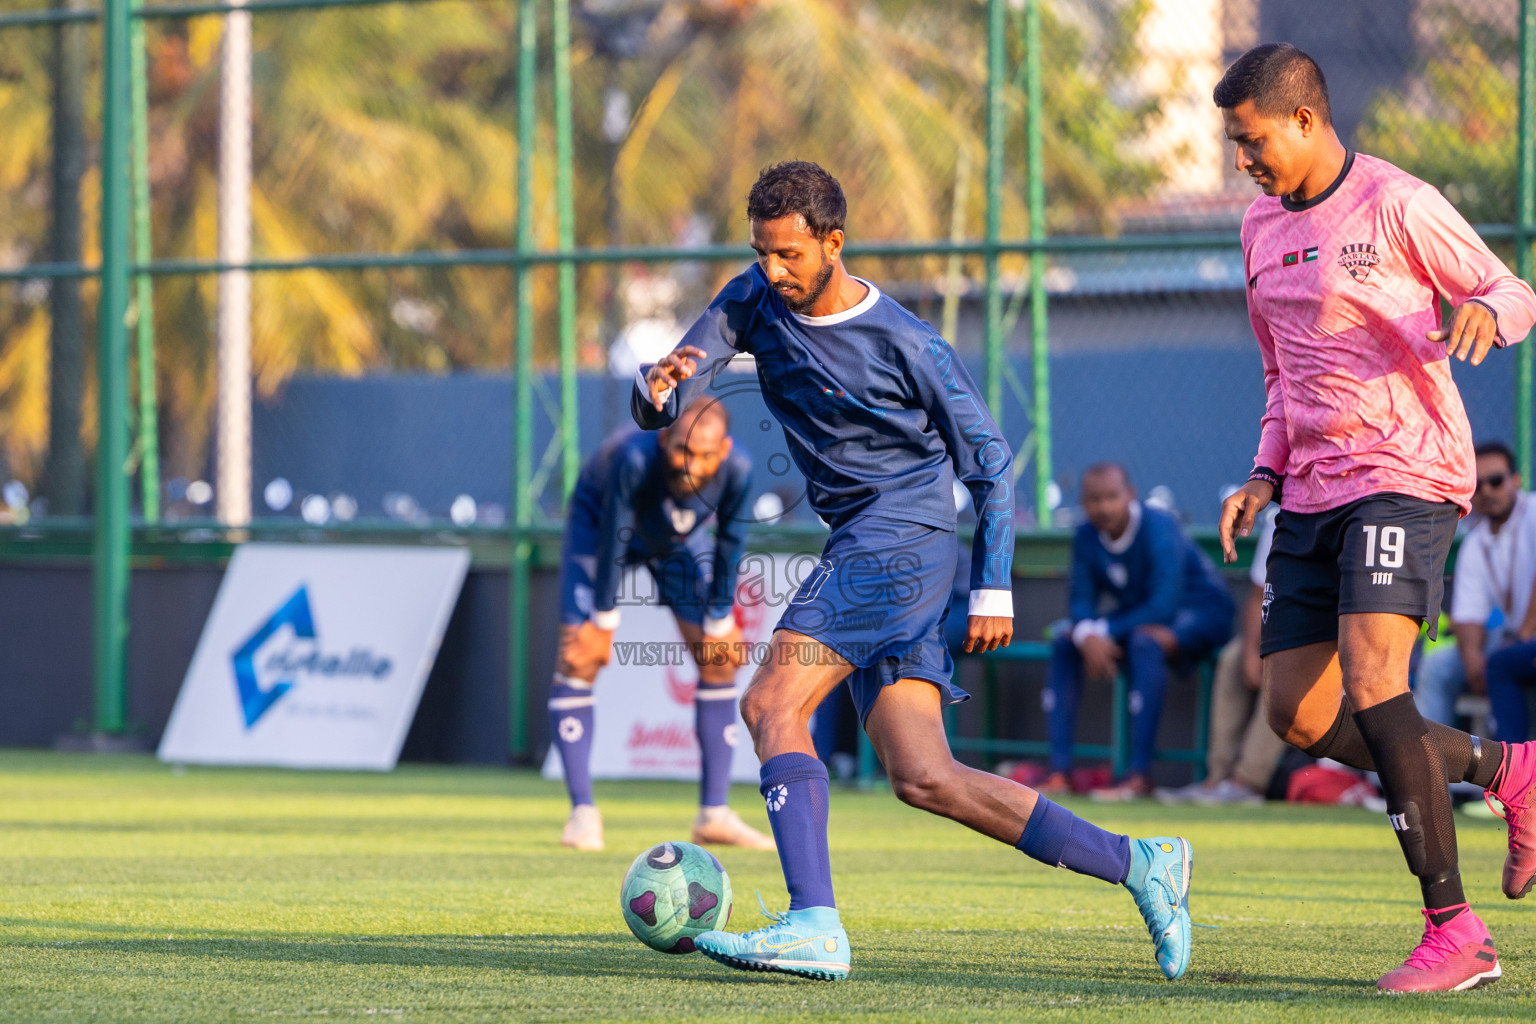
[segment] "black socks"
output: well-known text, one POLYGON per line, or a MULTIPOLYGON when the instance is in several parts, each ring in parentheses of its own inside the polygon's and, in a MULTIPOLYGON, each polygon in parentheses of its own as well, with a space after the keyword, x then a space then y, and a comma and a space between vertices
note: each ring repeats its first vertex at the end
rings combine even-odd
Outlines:
MULTIPOLYGON (((1450 779, 1472 783, 1486 789, 1491 785, 1502 763, 1504 747, 1496 741, 1486 740, 1438 723, 1424 722, 1435 741, 1450 779)), ((1324 737, 1304 751, 1314 758, 1329 758, 1363 771, 1377 771, 1376 762, 1357 722, 1358 715, 1352 715, 1346 698, 1341 703, 1336 719, 1324 737)), ((1392 700, 1412 699, 1406 694, 1392 700)))
POLYGON ((1455 829, 1447 786, 1445 762, 1439 745, 1409 694, 1402 694, 1353 715, 1360 736, 1380 774, 1388 806, 1388 815, 1412 873, 1419 878, 1426 908, 1448 911, 1466 902, 1459 875, 1455 829))
POLYGON ((1438 745, 1451 778, 1472 783, 1486 789, 1491 785, 1503 761, 1503 745, 1495 741, 1488 741, 1437 723, 1427 723, 1438 745))
POLYGON ((1326 734, 1314 744, 1305 749, 1305 753, 1314 758, 1321 759, 1328 758, 1363 771, 1376 771, 1376 766, 1368 747, 1352 715, 1347 698, 1342 698, 1335 720, 1326 734))

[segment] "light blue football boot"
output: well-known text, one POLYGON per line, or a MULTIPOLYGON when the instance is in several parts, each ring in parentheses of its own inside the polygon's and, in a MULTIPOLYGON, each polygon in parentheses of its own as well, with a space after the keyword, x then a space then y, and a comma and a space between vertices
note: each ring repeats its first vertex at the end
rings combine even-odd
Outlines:
POLYGON ((778 915, 768 911, 758 896, 762 913, 774 923, 767 927, 739 934, 715 930, 703 933, 694 939, 695 948, 709 958, 736 969, 785 973, 822 981, 843 981, 849 976, 851 962, 850 946, 836 909, 819 907, 787 911, 778 915))
POLYGON ((1186 971, 1190 962, 1192 925, 1188 907, 1188 895, 1193 861, 1192 846, 1185 840, 1174 836, 1131 840, 1131 866, 1124 885, 1131 892, 1153 939, 1158 965, 1169 980, 1179 979, 1186 971))

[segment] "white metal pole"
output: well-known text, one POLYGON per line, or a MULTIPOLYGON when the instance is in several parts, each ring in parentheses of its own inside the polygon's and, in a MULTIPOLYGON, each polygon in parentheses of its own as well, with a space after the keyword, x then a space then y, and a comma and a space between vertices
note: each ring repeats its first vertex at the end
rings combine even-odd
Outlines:
MULTIPOLYGON (((227 525, 244 526, 251 520, 251 283, 248 271, 221 272, 218 285, 217 326, 219 392, 218 397, 216 503, 218 519, 227 525)), ((221 72, 218 257, 225 264, 247 264, 251 250, 251 17, 249 11, 232 11, 226 14, 221 72)))

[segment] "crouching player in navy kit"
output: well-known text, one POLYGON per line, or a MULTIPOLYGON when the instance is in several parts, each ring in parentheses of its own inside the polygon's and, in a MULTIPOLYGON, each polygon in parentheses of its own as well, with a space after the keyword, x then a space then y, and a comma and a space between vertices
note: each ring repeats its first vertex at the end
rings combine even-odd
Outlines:
POLYGON ((1230 638, 1234 611, 1231 595, 1215 567, 1183 533, 1172 515, 1141 505, 1124 466, 1107 462, 1091 466, 1082 477, 1082 500, 1087 519, 1074 536, 1070 594, 1071 630, 1055 642, 1044 699, 1050 722, 1051 774, 1041 791, 1067 792, 1082 678, 1110 680, 1123 665, 1130 686, 1131 752, 1127 777, 1112 787, 1092 791, 1093 799, 1113 801, 1151 796, 1150 771, 1167 682, 1167 660, 1193 665, 1230 638))
POLYGON ((692 841, 772 850, 773 840, 744 823, 727 805, 733 748, 735 744, 736 674, 743 650, 732 612, 739 558, 746 530, 741 511, 750 486, 750 459, 733 449, 728 416, 721 403, 708 400, 685 410, 670 429, 646 434, 628 426, 609 437, 583 468, 573 493, 562 555, 560 652, 548 703, 552 740, 558 747, 573 808, 561 838, 562 844, 584 850, 603 849, 602 819, 593 802, 590 769, 596 675, 609 662, 621 578, 628 565, 646 565, 655 580, 655 599, 670 608, 699 668, 700 680, 695 695, 697 735, 702 761, 700 810, 692 829, 692 841), (712 546, 704 528, 713 518, 717 538, 712 546))
POLYGON ((643 427, 661 427, 708 389, 715 375, 738 352, 754 355, 763 397, 783 428, 792 457, 807 479, 809 503, 832 530, 821 560, 792 598, 741 706, 762 763, 761 783, 791 900, 769 927, 742 934, 711 930, 695 939, 698 950, 729 967, 842 981, 850 971, 851 952, 834 900, 828 844, 828 774, 815 754, 807 722, 821 700, 845 679, 898 798, 950 818, 1049 863, 1128 887, 1153 937, 1158 965, 1170 979, 1181 976, 1189 962, 1188 888, 1192 856, 1183 838, 1136 840, 1099 829, 1023 786, 956 763, 947 745, 941 708, 967 698, 950 680, 953 666, 942 636, 956 562, 954 480, 968 487, 979 515, 973 549, 966 651, 990 651, 1011 641, 1012 455, 965 369, 934 329, 841 265, 846 204, 839 182, 815 163, 791 162, 766 168, 752 188, 746 205, 757 263, 727 284, 671 355, 641 371, 632 410, 643 427))

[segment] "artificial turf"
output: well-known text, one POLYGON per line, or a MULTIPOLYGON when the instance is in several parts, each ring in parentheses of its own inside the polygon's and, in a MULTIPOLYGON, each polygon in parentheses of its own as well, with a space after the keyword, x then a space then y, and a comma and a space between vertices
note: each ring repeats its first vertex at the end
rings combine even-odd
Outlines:
MULTIPOLYGON (((1390 997, 1373 992, 1374 977, 1402 960, 1420 935, 1417 892, 1386 823, 1363 811, 1334 808, 1161 809, 1154 804, 1076 808, 1108 827, 1140 835, 1179 832, 1196 848, 1193 916, 1220 929, 1198 931, 1190 974, 1174 984, 1160 978, 1144 928, 1124 890, 1039 864, 958 826, 899 805, 888 792, 834 791, 831 838, 840 907, 854 946, 853 978, 837 985, 730 971, 699 956, 668 956, 645 949, 626 932, 616 904, 620 878, 635 853, 659 839, 686 838, 694 787, 659 783, 599 785, 609 850, 579 855, 556 845, 566 808, 561 788, 525 772, 410 766, 386 775, 169 768, 146 758, 0 752, 0 1021, 288 1021, 374 1017, 406 1021, 915 1019, 943 1021, 1119 1018, 1139 1021, 1536 1019, 1536 898, 1512 904, 1499 894, 1502 822, 1461 821, 1462 861, 1469 897, 1493 930, 1506 976, 1487 989, 1451 996, 1390 997)), ((775 855, 723 850, 737 899, 732 928, 755 928, 757 889, 771 909, 786 905, 775 855)), ((755 792, 738 787, 732 799, 749 820, 765 825, 755 792)))

